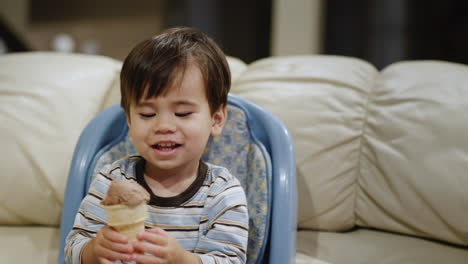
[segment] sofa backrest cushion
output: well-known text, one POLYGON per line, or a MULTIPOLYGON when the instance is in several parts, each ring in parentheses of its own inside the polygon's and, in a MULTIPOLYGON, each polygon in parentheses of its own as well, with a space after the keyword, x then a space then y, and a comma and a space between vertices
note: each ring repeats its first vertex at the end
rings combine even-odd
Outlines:
POLYGON ((300 228, 330 230, 345 230, 355 226, 355 215, 354 211, 357 191, 356 185, 358 174, 359 153, 362 144, 361 139, 369 93, 377 73, 374 67, 363 61, 351 58, 328 56, 299 56, 297 57, 281 57, 264 59, 251 64, 248 68, 234 83, 232 92, 257 103, 275 114, 285 123, 292 135, 295 143, 297 166, 299 211, 298 222, 300 228))
POLYGON ((350 229, 355 225, 440 240, 464 246, 468 246, 468 99, 468 66, 454 63, 430 61, 404 62, 393 64, 379 73, 368 63, 351 58, 327 56, 303 56, 284 58, 270 58, 253 63, 234 83, 233 92, 255 102, 271 111, 283 120, 292 134, 296 149, 299 201, 298 228, 336 231, 350 229))
POLYGON ((94 56, 40 52, 0 55, 0 122, 2 126, 0 140, 3 155, 0 164, 2 171, 0 190, 0 225, 51 225, 56 227, 59 223, 64 191, 71 159, 76 142, 83 128, 92 117, 104 108, 121 100, 114 92, 118 84, 118 75, 121 63, 112 59, 94 56))
POLYGON ((371 94, 362 148, 356 212, 358 225, 441 240, 462 245, 468 245, 468 66, 454 63, 429 61, 401 62, 384 69, 376 81, 371 94))

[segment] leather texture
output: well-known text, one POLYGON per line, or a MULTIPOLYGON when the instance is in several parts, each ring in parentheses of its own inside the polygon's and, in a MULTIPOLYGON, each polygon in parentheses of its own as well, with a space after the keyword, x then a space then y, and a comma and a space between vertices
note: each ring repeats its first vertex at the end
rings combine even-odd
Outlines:
POLYGON ((59 228, 42 226, 43 227, 29 226, 21 226, 0 226, 0 263, 17 263, 21 264, 32 263, 50 264, 58 262, 59 236, 59 228))
POLYGON ((468 258, 468 249, 455 247, 451 245, 399 234, 366 229, 359 229, 349 233, 329 232, 304 231, 298 232, 298 238, 296 264, 309 263, 314 263, 313 260, 319 260, 337 264, 344 263, 359 264, 373 264, 378 263, 391 264, 455 263, 460 264, 465 263, 468 258))
POLYGON ((108 58, 78 55, 43 53, 18 54, 0 56, 0 121, 2 125, 0 141, 5 158, 0 159, 2 171, 2 182, 0 194, 0 225, 40 225, 59 226, 63 193, 74 146, 81 131, 89 120, 106 106, 106 95, 115 88, 114 83, 121 63, 108 58))
POLYGON ((295 143, 299 194, 299 209, 298 223, 300 228, 336 231, 346 230, 354 226, 356 221, 354 211, 357 194, 356 184, 358 176, 356 165, 359 159, 359 152, 370 90, 378 72, 369 64, 360 60, 342 57, 300 56, 301 57, 270 58, 255 62, 249 68, 235 83, 233 92, 262 106, 271 111, 284 122, 292 134, 295 143))

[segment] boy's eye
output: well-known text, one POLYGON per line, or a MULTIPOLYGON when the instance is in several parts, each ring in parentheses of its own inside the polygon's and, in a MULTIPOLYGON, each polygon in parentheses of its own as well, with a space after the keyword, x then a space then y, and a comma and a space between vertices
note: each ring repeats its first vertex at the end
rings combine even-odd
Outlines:
POLYGON ((150 118, 155 116, 155 114, 154 113, 150 113, 146 114, 147 113, 140 113, 139 115, 144 118, 150 118))
POLYGON ((192 114, 192 112, 184 112, 180 113, 175 113, 176 116, 181 117, 190 116, 188 115, 192 114))

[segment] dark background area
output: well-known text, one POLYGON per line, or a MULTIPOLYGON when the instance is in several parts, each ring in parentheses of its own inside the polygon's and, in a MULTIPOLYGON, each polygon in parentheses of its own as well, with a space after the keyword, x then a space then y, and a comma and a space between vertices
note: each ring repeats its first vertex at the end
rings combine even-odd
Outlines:
MULTIPOLYGON (((29 17, 32 25, 39 24, 44 25, 35 34, 37 40, 49 31, 45 29, 62 24, 69 24, 73 34, 83 36, 82 38, 102 38, 101 43, 102 50, 114 48, 115 52, 106 55, 121 59, 142 35, 159 33, 162 29, 172 26, 189 26, 197 28, 205 32, 217 41, 228 55, 239 58, 248 63, 271 55, 270 48, 273 0, 246 0, 230 1, 208 0, 181 0, 177 1, 161 0, 140 0, 130 5, 125 0, 102 0, 98 2, 90 0, 73 0, 67 1, 45 0, 43 1, 30 1, 30 12, 29 17), (93 32, 93 28, 99 28, 99 32, 93 32), (89 24, 82 25, 80 21, 85 21, 89 24), (117 20, 119 24, 114 26, 117 20)), ((324 0, 322 54, 342 55, 360 58, 370 62, 380 69, 391 63, 402 60, 443 60, 468 64, 468 1, 464 0, 410 0, 324 0)), ((0 36, 7 47, 7 52, 37 50, 36 43, 29 41, 29 37, 16 33, 0 15, 0 36)))
POLYGON ((179 26, 188 26, 200 29, 217 41, 227 54, 241 59, 246 62, 251 62, 257 59, 269 56, 272 4, 272 0, 241 0, 231 1, 209 0, 136 0, 130 4, 125 0, 69 0, 65 1, 57 0, 46 0, 36 1, 30 0, 29 5, 29 12, 28 17, 33 36, 22 36, 13 32, 14 30, 0 19, 0 35, 7 43, 9 52, 32 50, 37 50, 35 46, 45 47, 44 38, 52 39, 56 33, 66 33, 73 37, 77 43, 86 39, 94 39, 99 41, 104 52, 101 54, 119 59, 123 59, 127 52, 139 41, 156 34, 168 27, 179 26), (39 40, 43 43, 28 43, 28 39, 39 40), (116 45, 124 46, 117 50, 116 45))
POLYGON ((380 69, 391 63, 402 60, 443 60, 468 64, 468 1, 460 0, 430 1, 383 0, 379 1, 371 0, 355 0, 351 1, 333 0, 328 0, 326 11, 324 53, 351 56, 361 58, 372 63, 380 69))
POLYGON ((166 25, 171 27, 183 25, 197 28, 205 32, 221 45, 226 54, 239 58, 248 63, 260 58, 268 57, 270 55, 269 48, 270 44, 271 12, 272 5, 270 0, 257 0, 253 1, 247 0, 226 1, 212 0, 184 0, 182 1, 170 1, 168 4, 167 15, 165 19, 166 25))

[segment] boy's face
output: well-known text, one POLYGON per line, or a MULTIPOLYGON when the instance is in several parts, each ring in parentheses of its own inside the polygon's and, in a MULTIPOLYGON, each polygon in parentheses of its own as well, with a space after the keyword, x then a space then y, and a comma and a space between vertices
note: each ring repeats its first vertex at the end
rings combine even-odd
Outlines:
POLYGON ((173 83, 178 84, 169 88, 166 93, 157 97, 142 100, 136 104, 131 104, 129 116, 129 133, 138 152, 146 161, 146 173, 165 173, 190 174, 197 170, 200 158, 210 135, 216 136, 221 133, 226 117, 226 109, 222 107, 212 115, 205 92, 205 85, 200 70, 193 63, 186 70, 181 81, 177 80, 173 83))

